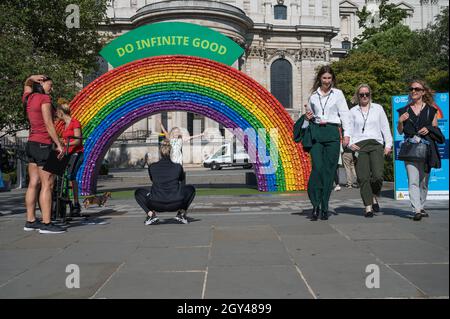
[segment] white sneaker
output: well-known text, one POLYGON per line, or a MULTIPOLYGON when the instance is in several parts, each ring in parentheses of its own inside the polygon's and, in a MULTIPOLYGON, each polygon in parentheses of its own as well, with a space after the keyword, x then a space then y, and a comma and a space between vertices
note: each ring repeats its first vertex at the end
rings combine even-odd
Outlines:
POLYGON ((154 224, 158 222, 159 222, 159 218, 155 216, 156 217, 151 217, 149 215, 145 221, 145 225, 149 225, 154 224))
POLYGON ((188 224, 189 222, 186 217, 185 214, 178 214, 173 218, 179 222, 183 223, 184 224, 188 224))
POLYGON ((336 185, 336 188, 335 186, 334 191, 340 191, 341 190, 341 186, 340 185, 336 185))

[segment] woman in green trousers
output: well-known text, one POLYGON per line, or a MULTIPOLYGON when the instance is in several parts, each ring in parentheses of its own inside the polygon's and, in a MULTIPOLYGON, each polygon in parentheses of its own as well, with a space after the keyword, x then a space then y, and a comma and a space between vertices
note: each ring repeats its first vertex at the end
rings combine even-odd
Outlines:
POLYGON ((311 220, 315 221, 319 218, 323 220, 328 220, 328 204, 333 185, 333 181, 337 167, 340 154, 340 127, 343 126, 345 135, 342 143, 344 147, 348 145, 351 134, 351 130, 350 113, 343 92, 335 87, 336 80, 335 75, 330 66, 326 65, 321 67, 317 74, 308 103, 305 114, 306 120, 303 128, 309 126, 312 133, 312 146, 310 150, 310 154, 312 159, 312 169, 308 184, 308 195, 313 207, 313 211, 311 220))
POLYGON ((372 91, 368 84, 362 84, 358 86, 351 103, 356 104, 351 110, 352 128, 352 135, 350 141, 350 148, 355 152, 356 160, 356 172, 360 189, 361 196, 365 207, 365 217, 374 217, 374 212, 379 212, 380 209, 377 198, 379 195, 383 184, 384 162, 384 157, 390 154, 393 140, 387 117, 382 106, 372 102, 372 91))

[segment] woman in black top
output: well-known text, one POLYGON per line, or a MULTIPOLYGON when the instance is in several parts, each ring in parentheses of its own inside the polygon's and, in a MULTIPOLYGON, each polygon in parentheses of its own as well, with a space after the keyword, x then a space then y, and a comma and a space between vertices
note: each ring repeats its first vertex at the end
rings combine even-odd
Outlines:
POLYGON ((178 211, 175 219, 184 224, 188 224, 187 211, 195 196, 195 188, 191 185, 185 185, 185 174, 183 168, 180 164, 171 161, 171 145, 169 140, 166 139, 161 142, 160 150, 161 160, 150 165, 148 169, 149 175, 153 185, 148 189, 140 188, 135 191, 135 196, 136 200, 146 213, 145 225, 149 225, 157 223, 160 219, 156 216, 156 212, 173 211, 178 211))
POLYGON ((442 143, 446 140, 438 127, 437 118, 437 109, 434 107, 435 103, 433 98, 431 89, 422 80, 415 80, 410 83, 409 92, 409 103, 404 107, 398 110, 400 116, 397 128, 399 133, 406 135, 404 136, 417 142, 421 142, 429 145, 429 152, 425 162, 415 162, 405 161, 408 179, 408 186, 409 196, 414 213, 414 220, 419 220, 423 217, 429 217, 424 209, 424 205, 426 200, 428 189, 429 175, 432 168, 440 168, 441 164, 440 157, 436 143, 442 143))

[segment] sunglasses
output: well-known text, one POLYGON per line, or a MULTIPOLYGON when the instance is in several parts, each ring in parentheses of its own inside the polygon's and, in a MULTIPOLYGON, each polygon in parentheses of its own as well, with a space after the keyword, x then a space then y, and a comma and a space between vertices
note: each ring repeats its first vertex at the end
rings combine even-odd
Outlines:
POLYGON ((410 87, 409 90, 409 91, 413 92, 414 91, 420 92, 425 90, 422 88, 414 87, 410 87))
POLYGON ((370 97, 370 93, 359 93, 359 97, 361 98, 366 97, 370 97))

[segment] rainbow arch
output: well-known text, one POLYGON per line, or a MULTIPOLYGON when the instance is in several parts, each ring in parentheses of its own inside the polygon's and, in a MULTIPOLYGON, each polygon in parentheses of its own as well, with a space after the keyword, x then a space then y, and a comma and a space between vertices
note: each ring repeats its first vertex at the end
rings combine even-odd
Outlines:
POLYGON ((72 115, 80 121, 83 128, 85 154, 83 163, 78 173, 77 178, 82 194, 91 194, 96 192, 96 182, 101 162, 112 143, 129 126, 141 119, 163 111, 186 111, 196 113, 212 119, 229 128, 245 130, 250 129, 265 129, 267 133, 272 129, 278 129, 278 137, 275 149, 269 137, 256 135, 244 137, 244 134, 236 134, 248 152, 256 155, 254 162, 258 191, 282 191, 305 190, 311 168, 309 157, 303 150, 301 146, 293 141, 293 121, 282 105, 264 88, 245 74, 231 67, 211 60, 188 56, 159 56, 134 61, 112 70, 99 77, 82 90, 71 103, 72 115), (264 152, 259 151, 265 145, 264 152))

